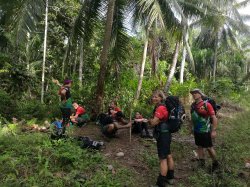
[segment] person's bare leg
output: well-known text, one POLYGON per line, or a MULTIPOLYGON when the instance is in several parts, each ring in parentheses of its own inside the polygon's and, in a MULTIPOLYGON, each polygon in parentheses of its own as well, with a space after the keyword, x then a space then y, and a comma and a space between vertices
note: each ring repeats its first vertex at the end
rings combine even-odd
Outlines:
POLYGON ((166 177, 168 184, 173 185, 174 183, 174 179, 173 181, 174 177, 174 161, 172 156, 171 154, 167 156, 167 163, 168 165, 167 178, 166 177))
POLYGON ((202 147, 198 146, 197 152, 199 159, 204 159, 205 154, 204 153, 204 149, 202 147))
POLYGON ((162 176, 166 176, 167 175, 168 167, 168 163, 167 159, 161 159, 160 162, 160 173, 162 176))
POLYGON ((119 129, 128 128, 132 126, 132 123, 130 122, 125 125, 121 125, 121 124, 116 122, 116 123, 113 124, 118 128, 116 129, 119 129))
POLYGON ((169 171, 170 170, 174 170, 174 161, 172 155, 171 154, 167 156, 167 161, 169 171))
POLYGON ((212 159, 212 160, 216 160, 216 153, 213 147, 209 147, 211 148, 207 148, 207 150, 209 154, 212 159))
POLYGON ((115 126, 114 124, 109 124, 107 131, 110 133, 114 131, 112 130, 116 127, 115 126))
POLYGON ((207 150, 209 154, 213 161, 212 166, 212 172, 219 168, 219 166, 220 168, 219 163, 216 158, 216 153, 213 147, 209 147, 211 148, 207 148, 207 150))
POLYGON ((204 148, 203 148, 200 146, 198 146, 197 153, 198 154, 199 164, 198 162, 199 167, 204 167, 205 165, 205 157, 204 148))

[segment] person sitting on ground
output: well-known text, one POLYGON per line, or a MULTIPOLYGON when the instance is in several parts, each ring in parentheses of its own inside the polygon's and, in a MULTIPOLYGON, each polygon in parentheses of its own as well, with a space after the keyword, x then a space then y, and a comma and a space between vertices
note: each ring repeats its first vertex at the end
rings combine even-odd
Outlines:
POLYGON ((108 110, 108 114, 111 115, 112 118, 116 121, 123 124, 127 124, 128 122, 124 119, 124 115, 120 108, 117 106, 117 102, 116 101, 112 101, 110 105, 108 110))
POLYGON ((79 126, 85 125, 83 124, 87 122, 86 115, 86 110, 75 101, 72 104, 72 105, 76 111, 75 110, 75 115, 71 116, 70 119, 71 117, 71 122, 76 123, 78 127, 79 126))
POLYGON ((104 114, 106 113, 101 113, 98 117, 99 123, 101 126, 101 130, 102 132, 105 136, 110 138, 115 137, 116 132, 120 129, 129 128, 131 127, 131 122, 128 123, 124 125, 124 124, 117 121, 113 119, 114 118, 110 115, 104 114))
POLYGON ((143 137, 151 137, 148 130, 148 123, 147 125, 148 120, 144 118, 143 117, 141 114, 142 113, 136 112, 135 117, 133 121, 132 128, 132 133, 137 134, 139 134, 140 132, 142 138, 143 137), (146 136, 143 136, 143 130, 145 129, 146 136))

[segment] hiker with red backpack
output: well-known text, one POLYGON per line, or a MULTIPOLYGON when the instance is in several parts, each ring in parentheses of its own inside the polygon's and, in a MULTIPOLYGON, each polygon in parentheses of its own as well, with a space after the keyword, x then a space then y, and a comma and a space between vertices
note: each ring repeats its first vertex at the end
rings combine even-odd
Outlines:
POLYGON ((215 105, 214 107, 211 103, 216 103, 214 102, 209 102, 209 101, 206 96, 201 90, 197 88, 189 92, 191 93, 194 100, 193 104, 191 106, 191 119, 195 141, 195 143, 198 147, 197 153, 199 158, 198 162, 200 167, 204 167, 205 165, 205 156, 204 149, 208 149, 207 150, 209 154, 212 159, 212 171, 218 169, 219 165, 219 163, 216 158, 216 153, 214 148, 213 145, 212 139, 215 139, 216 135, 217 125, 216 110, 217 110, 215 105))
POLYGON ((159 187, 165 187, 165 183, 172 184, 173 184, 174 176, 174 161, 170 150, 171 138, 171 134, 168 128, 167 121, 168 121, 170 112, 164 104, 165 96, 163 92, 159 90, 158 90, 153 93, 152 99, 152 103, 156 106, 155 107, 153 114, 153 118, 149 120, 149 124, 154 127, 154 136, 157 142, 157 147, 158 155, 160 162, 160 173, 157 179, 156 185, 159 187))

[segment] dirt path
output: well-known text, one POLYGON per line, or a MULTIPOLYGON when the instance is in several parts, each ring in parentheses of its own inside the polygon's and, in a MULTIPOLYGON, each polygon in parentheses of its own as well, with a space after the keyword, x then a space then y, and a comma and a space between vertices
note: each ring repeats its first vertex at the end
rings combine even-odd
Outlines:
MULTIPOLYGON (((158 167, 158 159, 153 160, 153 167, 144 159, 143 155, 148 155, 148 157, 152 157, 157 158, 156 143, 152 140, 146 140, 132 134, 132 140, 130 144, 129 139, 129 130, 125 129, 118 131, 117 138, 110 139, 103 136, 100 131, 99 127, 94 123, 90 123, 82 128, 78 128, 74 133, 75 136, 87 136, 94 140, 104 141, 105 145, 105 148, 101 150, 105 158, 112 163, 116 162, 119 168, 119 164, 120 165, 131 170, 136 174, 135 178, 134 178, 136 182, 135 186, 149 186, 155 184, 155 180, 159 172, 158 167), (118 157, 115 155, 119 152, 124 152, 124 157, 118 157)), ((175 187, 181 184, 188 187, 188 177, 191 176, 195 169, 195 156, 194 151, 196 147, 194 143, 194 138, 190 135, 186 135, 188 133, 177 134, 173 134, 172 141, 172 153, 175 160, 175 175, 177 178, 175 187)), ((232 116, 235 111, 239 111, 239 108, 233 108, 229 106, 226 106, 220 111, 219 118, 223 118, 232 116)), ((187 129, 185 126, 182 128, 187 129)))

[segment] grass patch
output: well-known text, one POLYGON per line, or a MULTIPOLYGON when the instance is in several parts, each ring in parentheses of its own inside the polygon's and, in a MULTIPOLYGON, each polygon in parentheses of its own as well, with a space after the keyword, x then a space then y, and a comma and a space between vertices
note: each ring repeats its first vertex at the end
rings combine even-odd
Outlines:
POLYGON ((132 175, 129 171, 121 167, 117 169, 115 174, 108 170, 107 166, 107 162, 99 152, 82 149, 80 147, 76 141, 72 139, 53 141, 46 134, 38 133, 20 134, 6 133, 0 135, 0 153, 1 151, 0 160, 0 186, 81 186, 121 186, 121 184, 125 184, 130 187, 133 184, 132 175))
POLYGON ((250 185, 250 181, 249 177, 250 171, 244 168, 245 160, 250 158, 250 137, 249 116, 249 112, 242 112, 237 115, 232 119, 227 118, 222 120, 220 123, 220 127, 218 132, 218 136, 216 140, 216 150, 218 158, 221 164, 221 169, 219 173, 215 174, 208 174, 207 172, 203 171, 194 172, 189 178, 190 183, 195 187, 201 186, 208 187, 212 186, 231 187, 245 187, 250 185), (248 173, 248 176, 240 177, 238 176, 243 172, 248 173))

